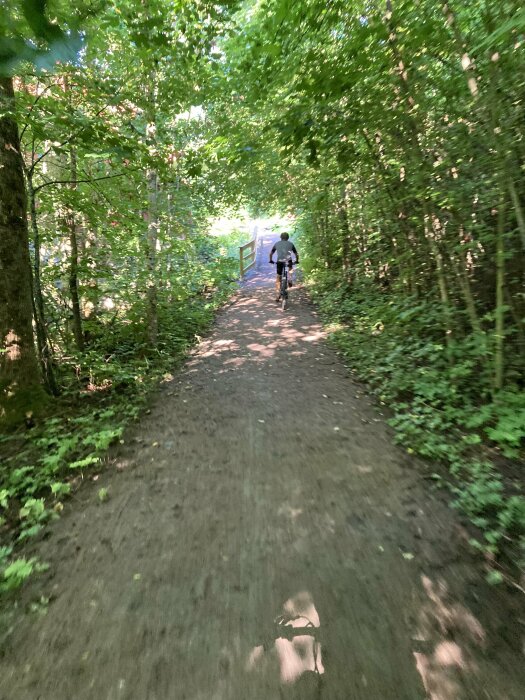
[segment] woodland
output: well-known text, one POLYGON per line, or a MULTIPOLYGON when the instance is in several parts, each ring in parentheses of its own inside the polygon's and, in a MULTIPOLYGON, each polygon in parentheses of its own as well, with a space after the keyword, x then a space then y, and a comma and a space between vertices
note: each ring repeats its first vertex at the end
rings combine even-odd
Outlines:
POLYGON ((525 506, 522 465, 525 436, 525 53, 525 11, 518 1, 458 0, 253 0, 222 2, 198 0, 5 1, 0 12, 0 422, 0 506, 2 590, 16 588, 39 564, 17 556, 18 546, 57 516, 86 470, 101 468, 108 448, 146 408, 149 394, 181 361, 237 286, 238 264, 234 256, 243 235, 209 236, 211 220, 245 209, 255 217, 282 214, 293 218, 292 234, 301 251, 305 282, 345 362, 387 408, 400 446, 434 464, 429 486, 450 488, 455 506, 472 521, 472 543, 490 563, 489 581, 519 586, 525 557, 525 506))

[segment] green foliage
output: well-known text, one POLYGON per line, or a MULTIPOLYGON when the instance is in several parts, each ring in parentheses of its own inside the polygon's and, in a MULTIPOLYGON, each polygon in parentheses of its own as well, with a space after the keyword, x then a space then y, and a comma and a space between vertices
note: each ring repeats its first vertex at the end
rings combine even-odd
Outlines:
POLYGON ((524 397, 522 392, 509 390, 499 393, 492 399, 489 374, 484 373, 484 361, 491 348, 484 336, 468 335, 446 346, 439 338, 441 311, 428 299, 386 295, 367 283, 350 288, 336 273, 319 271, 310 273, 310 289, 321 310, 331 332, 332 340, 358 376, 367 381, 381 402, 389 407, 394 415, 388 420, 396 432, 396 441, 410 452, 448 465, 451 474, 450 485, 455 495, 455 503, 484 534, 480 548, 498 555, 503 543, 515 542, 515 561, 524 563, 525 553, 517 551, 525 545, 525 497, 515 490, 519 484, 506 480, 492 462, 474 458, 474 453, 488 443, 498 449, 505 457, 517 457, 523 454, 524 423, 523 418, 524 397))
POLYGON ((239 256, 239 247, 250 241, 250 235, 246 231, 235 229, 230 232, 230 233, 217 236, 216 241, 219 247, 219 253, 227 257, 234 259, 236 264, 238 264, 239 256))
POLYGON ((0 591, 3 592, 12 590, 21 586, 24 581, 32 574, 34 566, 34 559, 27 560, 22 558, 16 560, 4 569, 3 574, 3 580, 0 584, 0 591))
POLYGON ((486 577, 487 582, 492 585, 497 585, 503 582, 504 578, 501 572, 493 569, 488 572, 488 573, 486 577))
POLYGON ((51 492, 55 497, 59 497, 68 495, 71 491, 71 485, 67 483, 59 482, 55 482, 50 484, 51 492))
POLYGON ((25 416, 30 432, 1 438, 0 492, 1 522, 34 534, 48 518, 42 497, 66 497, 70 479, 101 464, 105 452, 139 414, 151 390, 210 324, 214 311, 231 291, 237 274, 236 248, 244 239, 242 227, 223 236, 209 236, 210 219, 242 205, 254 212, 282 210, 296 217, 304 265, 314 294, 333 331, 333 339, 358 374, 392 410, 397 439, 408 451, 448 463, 460 506, 487 532, 487 546, 499 547, 503 538, 521 536, 521 496, 494 464, 521 456, 525 437, 524 366, 523 146, 524 62, 521 38, 524 14, 511 3, 473 3, 442 7, 429 1, 397 3, 388 13, 382 3, 269 0, 240 3, 178 2, 78 3, 74 6, 8 1, 0 18, 0 74, 17 71, 15 119, 19 122, 30 209, 38 346, 47 388, 61 397, 53 402, 38 385, 12 391, 13 427, 25 416), (29 395, 34 404, 34 416, 22 415, 29 395))
POLYGON ((21 523, 20 533, 18 537, 20 541, 36 535, 42 528, 47 521, 57 515, 52 511, 46 509, 45 503, 43 498, 28 498, 22 507, 19 511, 19 516, 21 523))
POLYGON ((486 422, 485 432, 491 440, 501 447, 503 454, 508 457, 519 457, 520 449, 525 440, 525 394, 506 392, 500 393, 492 407, 492 413, 486 422))
POLYGON ((18 588, 34 573, 40 573, 48 569, 48 565, 40 562, 35 558, 28 559, 24 558, 10 559, 12 552, 12 547, 0 547, 0 594, 4 594, 12 591, 18 588))
POLYGON ((46 507, 45 497, 50 495, 57 499, 66 499, 71 491, 71 481, 77 472, 96 468, 111 445, 120 439, 128 422, 137 419, 150 394, 169 371, 182 361, 187 351, 205 331, 213 320, 215 311, 225 300, 233 288, 230 263, 213 258, 210 263, 194 263, 195 275, 185 283, 193 285, 197 292, 195 296, 181 283, 176 301, 159 308, 160 334, 158 347, 152 352, 142 334, 143 318, 138 314, 135 326, 111 327, 109 334, 100 328, 90 347, 81 355, 76 355, 70 366, 67 361, 62 365, 64 392, 56 407, 56 414, 41 422, 21 438, 17 434, 2 438, 6 446, 14 444, 0 464, 0 518, 19 531, 18 539, 22 541, 39 533, 47 521, 57 516, 56 511, 46 507), (18 503, 23 503, 15 518, 12 512, 18 503))
MULTIPOLYGON (((78 18, 69 12, 67 29, 47 18, 47 0, 26 0, 14 3, 10 0, 6 0, 0 22, 0 76, 12 74, 21 62, 28 61, 33 62, 38 69, 52 69, 56 61, 74 61, 82 47, 82 36, 78 29, 78 18)), ((55 2, 54 12, 57 10, 55 2)))
POLYGON ((107 489, 103 487, 99 489, 98 494, 98 499, 100 503, 103 503, 107 501, 109 497, 109 493, 107 489))

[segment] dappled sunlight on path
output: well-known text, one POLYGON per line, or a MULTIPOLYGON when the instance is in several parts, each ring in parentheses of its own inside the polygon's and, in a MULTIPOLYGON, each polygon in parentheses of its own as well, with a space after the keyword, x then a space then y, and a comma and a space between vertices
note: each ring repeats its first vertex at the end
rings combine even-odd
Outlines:
POLYGON ((325 332, 303 288, 292 288, 289 311, 282 313, 273 300, 273 269, 260 264, 229 306, 219 314, 214 331, 194 350, 182 372, 163 384, 158 398, 135 431, 126 435, 105 475, 80 493, 85 505, 66 512, 38 553, 52 571, 27 594, 52 596, 47 617, 25 618, 12 625, 4 645, 0 698, 7 700, 274 700, 288 699, 363 700, 522 700, 519 640, 502 640, 497 633, 501 611, 470 562, 454 515, 420 477, 424 469, 395 447, 383 416, 326 342, 325 332), (95 494, 103 486, 112 496, 102 505, 95 494))

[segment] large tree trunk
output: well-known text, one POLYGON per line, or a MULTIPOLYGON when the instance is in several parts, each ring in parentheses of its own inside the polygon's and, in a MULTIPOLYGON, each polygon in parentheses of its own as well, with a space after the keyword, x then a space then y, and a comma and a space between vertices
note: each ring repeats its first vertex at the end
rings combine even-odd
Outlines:
POLYGON ((12 115, 14 108, 14 90, 11 78, 0 78, 0 421, 11 424, 23 419, 25 413, 36 411, 46 395, 43 391, 38 363, 33 340, 32 319, 31 270, 28 244, 27 199, 24 178, 24 169, 17 125, 12 115))

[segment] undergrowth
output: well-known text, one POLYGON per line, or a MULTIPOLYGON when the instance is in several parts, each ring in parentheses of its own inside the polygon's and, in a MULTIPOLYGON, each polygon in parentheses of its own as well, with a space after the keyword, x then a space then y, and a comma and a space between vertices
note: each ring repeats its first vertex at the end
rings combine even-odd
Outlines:
POLYGON ((102 468, 108 448, 120 440, 127 425, 139 417, 151 393, 160 382, 172 379, 171 372, 183 361, 189 349, 211 325, 215 312, 233 292, 236 267, 235 261, 222 259, 218 264, 200 268, 185 287, 166 289, 159 296, 159 342, 155 349, 149 348, 140 303, 125 310, 129 323, 85 323, 90 345, 86 351, 60 358, 58 367, 62 393, 54 402, 46 418, 16 432, 0 435, 0 585, 0 594, 16 590, 33 573, 44 570, 47 566, 35 559, 17 556, 21 544, 38 534, 49 521, 59 517, 64 501, 79 486, 86 475, 102 468))
POLYGON ((454 495, 453 505, 467 515, 481 534, 470 541, 484 553, 491 564, 488 579, 494 583, 504 579, 504 560, 523 569, 525 561, 525 501, 516 469, 523 452, 525 433, 525 396, 511 376, 508 389, 493 396, 489 371, 491 346, 487 335, 468 335, 445 343, 442 331, 443 321, 434 299, 393 296, 365 283, 351 288, 337 275, 324 271, 312 271, 308 280, 311 295, 318 305, 330 332, 331 339, 359 378, 366 381, 381 402, 389 407, 393 414, 388 423, 395 429, 396 441, 409 452, 444 464, 448 469, 449 478, 434 474, 437 483, 448 485, 454 495))

